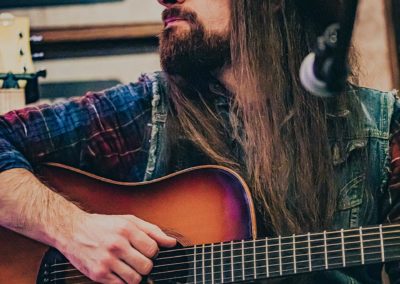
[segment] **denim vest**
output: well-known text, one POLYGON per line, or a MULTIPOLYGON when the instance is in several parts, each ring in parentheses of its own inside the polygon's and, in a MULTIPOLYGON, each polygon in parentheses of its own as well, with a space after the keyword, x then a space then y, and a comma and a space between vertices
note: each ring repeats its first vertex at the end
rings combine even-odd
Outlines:
MULTIPOLYGON (((384 92, 352 86, 351 85, 346 95, 351 96, 353 104, 358 111, 358 116, 348 109, 345 104, 336 108, 328 119, 329 139, 332 152, 332 161, 334 168, 334 175, 339 197, 337 209, 332 229, 355 228, 382 223, 384 218, 382 209, 390 205, 390 195, 387 188, 390 162, 389 153, 390 123, 395 106, 396 96, 395 92, 384 92), (349 127, 333 127, 338 123, 342 125, 354 125, 353 129, 349 127)), ((144 180, 150 180, 164 175, 168 172, 161 158, 165 149, 166 134, 165 123, 167 119, 168 102, 166 88, 166 83, 161 72, 147 75, 152 84, 153 97, 152 102, 152 128, 148 161, 144 180)), ((315 274, 315 283, 363 283, 380 283, 381 265, 373 265, 360 268, 346 269, 346 271, 332 271, 315 274)))

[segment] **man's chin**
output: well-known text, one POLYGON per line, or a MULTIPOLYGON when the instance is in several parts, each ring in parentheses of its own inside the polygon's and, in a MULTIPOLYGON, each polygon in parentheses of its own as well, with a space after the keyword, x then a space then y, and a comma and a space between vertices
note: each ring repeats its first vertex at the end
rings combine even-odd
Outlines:
POLYGON ((188 76, 192 73, 203 74, 207 74, 211 71, 222 67, 230 58, 230 54, 229 41, 224 38, 217 36, 207 38, 203 28, 191 28, 190 24, 178 23, 176 25, 166 26, 169 28, 164 30, 160 37, 160 49, 161 65, 164 71, 171 74, 176 75, 188 76))
POLYGON ((188 24, 184 23, 180 23, 178 24, 172 24, 164 28, 164 33, 166 33, 172 35, 178 39, 183 39, 189 35, 190 31, 190 27, 188 24))

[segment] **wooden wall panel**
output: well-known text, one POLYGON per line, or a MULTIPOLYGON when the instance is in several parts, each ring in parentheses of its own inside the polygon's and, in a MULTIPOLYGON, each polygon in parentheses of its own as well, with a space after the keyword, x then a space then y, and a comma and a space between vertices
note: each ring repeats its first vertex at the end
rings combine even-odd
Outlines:
POLYGON ((161 22, 160 14, 163 9, 156 0, 125 0, 112 3, 107 3, 80 5, 69 5, 46 7, 42 7, 27 9, 22 9, 2 10, 21 16, 26 16, 30 17, 32 27, 57 27, 80 26, 105 25, 117 24, 136 23, 161 22))

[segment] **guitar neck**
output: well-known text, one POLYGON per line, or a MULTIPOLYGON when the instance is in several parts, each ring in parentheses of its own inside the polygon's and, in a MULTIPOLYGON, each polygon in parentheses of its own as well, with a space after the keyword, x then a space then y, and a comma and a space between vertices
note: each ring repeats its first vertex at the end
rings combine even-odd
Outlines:
POLYGON ((0 88, 0 114, 3 114, 11 110, 21 108, 25 106, 25 96, 24 89, 4 89, 0 88))
POLYGON ((218 283, 244 281, 265 278, 272 278, 325 270, 338 269, 355 266, 378 263, 400 259, 400 225, 395 225, 380 226, 336 231, 327 231, 320 233, 300 235, 293 235, 288 237, 268 238, 246 241, 237 241, 200 245, 181 249, 180 255, 174 254, 174 261, 168 264, 168 262, 163 263, 163 259, 169 259, 161 256, 155 263, 155 267, 151 277, 155 280, 176 279, 180 277, 178 271, 189 276, 189 283, 218 283), (187 263, 187 267, 177 266, 177 264, 187 263), (175 272, 169 275, 171 271, 175 272))

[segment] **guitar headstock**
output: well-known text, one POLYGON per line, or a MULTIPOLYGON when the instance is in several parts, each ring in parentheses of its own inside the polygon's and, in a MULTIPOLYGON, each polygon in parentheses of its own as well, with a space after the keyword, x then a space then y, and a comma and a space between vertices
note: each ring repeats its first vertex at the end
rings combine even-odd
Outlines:
MULTIPOLYGON (((30 45, 30 30, 29 19, 24 17, 15 17, 11 14, 5 13, 0 15, 0 73, 11 73, 15 74, 34 73, 34 68, 32 60, 30 45)), ((24 87, 24 82, 20 82, 20 88, 24 87)))

